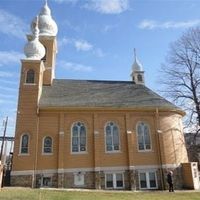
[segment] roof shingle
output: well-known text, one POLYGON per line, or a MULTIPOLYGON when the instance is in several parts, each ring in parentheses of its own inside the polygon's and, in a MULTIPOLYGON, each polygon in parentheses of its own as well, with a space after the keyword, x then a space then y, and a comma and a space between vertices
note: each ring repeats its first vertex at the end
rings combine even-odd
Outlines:
POLYGON ((154 92, 145 86, 136 84, 131 81, 109 81, 87 80, 74 80, 58 79, 54 79, 52 86, 43 86, 43 89, 39 104, 40 108, 51 107, 75 107, 96 108, 101 107, 128 108, 155 107, 159 108, 172 109, 176 109, 181 110, 179 108, 154 92))

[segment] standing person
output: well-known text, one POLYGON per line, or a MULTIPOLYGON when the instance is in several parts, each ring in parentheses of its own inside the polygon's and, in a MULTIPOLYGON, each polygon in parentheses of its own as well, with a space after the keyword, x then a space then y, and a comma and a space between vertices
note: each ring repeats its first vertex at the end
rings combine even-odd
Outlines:
POLYGON ((173 179, 173 172, 171 171, 169 171, 167 175, 167 181, 169 185, 169 192, 174 192, 173 179))

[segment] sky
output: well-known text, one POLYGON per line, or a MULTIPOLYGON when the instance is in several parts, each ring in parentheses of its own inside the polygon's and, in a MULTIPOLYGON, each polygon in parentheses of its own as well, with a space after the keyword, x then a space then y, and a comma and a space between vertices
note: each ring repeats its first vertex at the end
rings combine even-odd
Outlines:
MULTIPOLYGON (((136 48, 137 56, 144 68, 146 86, 155 91, 158 91, 160 86, 157 79, 161 76, 160 71, 162 63, 164 63, 169 50, 169 46, 172 42, 177 40, 188 28, 195 27, 200 25, 200 0, 48 0, 48 4, 52 12, 52 15, 58 26, 58 33, 57 37, 58 45, 58 51, 56 65, 56 78, 98 80, 117 80, 130 81, 131 66, 134 61, 134 48, 136 48)), ((8 115, 9 119, 8 122, 7 135, 14 137, 18 95, 19 81, 21 64, 20 59, 25 58, 23 51, 24 46, 27 42, 26 38, 26 34, 30 33, 30 26, 31 22, 39 12, 45 1, 43 0, 0 0, 0 105, 0 136, 3 132, 3 121, 8 115)))

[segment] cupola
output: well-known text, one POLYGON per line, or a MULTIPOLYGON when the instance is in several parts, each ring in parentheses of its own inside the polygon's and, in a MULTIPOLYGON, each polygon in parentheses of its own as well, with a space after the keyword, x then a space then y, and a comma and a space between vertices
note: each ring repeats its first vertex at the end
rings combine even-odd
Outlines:
MULTIPOLYGON (((38 24, 39 30, 39 35, 48 36, 56 36, 58 31, 58 28, 56 23, 53 19, 51 15, 51 11, 49 7, 48 8, 47 0, 46 0, 44 5, 41 10, 39 14, 38 24)), ((36 18, 32 21, 31 26, 32 31, 34 31, 35 21, 36 23, 36 18)))
POLYGON ((143 86, 145 82, 144 81, 144 73, 142 64, 140 62, 137 57, 136 53, 136 49, 134 49, 134 62, 132 66, 132 71, 131 76, 133 81, 137 84, 143 84, 143 86))
POLYGON ((32 30, 33 32, 33 36, 31 40, 28 39, 28 43, 26 44, 24 48, 24 52, 26 56, 26 59, 35 60, 40 60, 44 57, 45 53, 45 49, 41 42, 39 40, 39 36, 38 21, 38 17, 36 17, 36 20, 34 29, 32 30))

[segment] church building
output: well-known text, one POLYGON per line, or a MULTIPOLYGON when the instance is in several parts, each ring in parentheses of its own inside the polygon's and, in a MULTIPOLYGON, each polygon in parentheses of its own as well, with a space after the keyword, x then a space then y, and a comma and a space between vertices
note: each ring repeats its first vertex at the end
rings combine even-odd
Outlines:
POLYGON ((176 188, 183 188, 182 163, 188 163, 188 159, 183 135, 182 118, 185 114, 181 109, 149 89, 145 84, 145 75, 142 66, 136 56, 132 66, 131 81, 119 81, 56 79, 55 75, 57 46, 57 26, 51 15, 51 11, 46 1, 39 14, 33 21, 31 25, 31 34, 26 36, 28 41, 24 49, 26 58, 21 60, 21 69, 15 139, 11 182, 12 186, 41 187, 74 188, 113 189, 129 190, 166 189, 166 175, 169 170, 173 170, 176 188))

